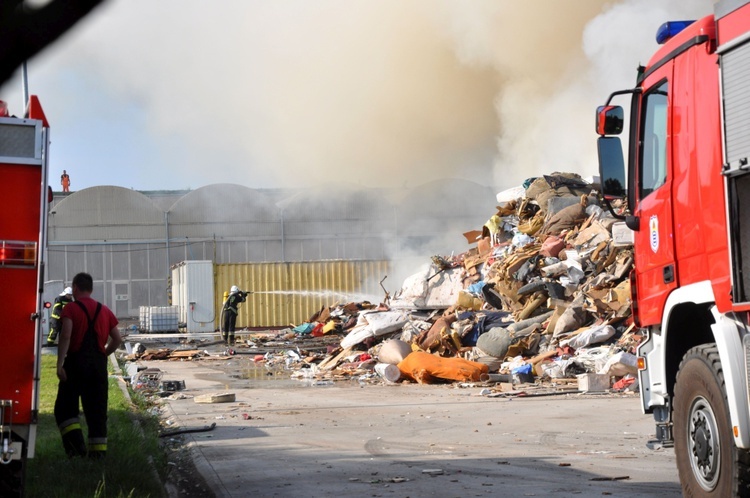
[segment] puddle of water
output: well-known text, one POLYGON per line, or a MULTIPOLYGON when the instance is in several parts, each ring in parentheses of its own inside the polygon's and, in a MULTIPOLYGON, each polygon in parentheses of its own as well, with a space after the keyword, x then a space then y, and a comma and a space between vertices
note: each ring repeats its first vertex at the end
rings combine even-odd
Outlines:
POLYGON ((249 381, 252 386, 261 388, 265 387, 269 388, 290 387, 324 387, 337 385, 342 386, 356 385, 360 383, 356 378, 352 379, 332 381, 334 380, 312 378, 300 379, 291 378, 292 370, 287 370, 282 367, 268 368, 262 364, 251 363, 240 368, 238 373, 231 374, 230 377, 249 381))
POLYGON ((238 374, 231 375, 231 377, 240 379, 258 381, 266 381, 264 382, 287 380, 290 378, 290 372, 282 368, 274 369, 269 369, 261 365, 252 365, 242 367, 238 374))

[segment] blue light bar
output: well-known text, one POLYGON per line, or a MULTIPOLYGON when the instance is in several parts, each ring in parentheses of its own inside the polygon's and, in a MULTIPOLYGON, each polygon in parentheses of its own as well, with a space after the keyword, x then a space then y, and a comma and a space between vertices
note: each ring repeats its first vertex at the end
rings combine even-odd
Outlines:
POLYGON ((696 21, 694 20, 686 20, 682 21, 674 21, 666 22, 657 29, 656 40, 658 44, 663 44, 686 28, 696 21))

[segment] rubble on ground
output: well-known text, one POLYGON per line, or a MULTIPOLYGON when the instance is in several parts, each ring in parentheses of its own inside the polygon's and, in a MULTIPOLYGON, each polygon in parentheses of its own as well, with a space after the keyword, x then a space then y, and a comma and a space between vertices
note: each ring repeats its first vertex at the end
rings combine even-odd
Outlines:
POLYGON ((634 261, 627 229, 602 206, 597 186, 571 173, 557 173, 527 180, 522 186, 499 193, 497 210, 480 229, 464 233, 470 248, 459 255, 433 255, 423 269, 405 280, 400 290, 380 303, 340 303, 318 310, 307 322, 276 333, 254 335, 233 349, 238 353, 255 352, 253 361, 290 370, 293 378, 327 380, 359 378, 373 381, 434 383, 439 382, 498 384, 501 388, 485 390, 491 396, 503 391, 517 394, 519 385, 549 386, 567 391, 578 382, 588 391, 637 389, 635 351, 640 339, 632 322, 629 274, 634 261))

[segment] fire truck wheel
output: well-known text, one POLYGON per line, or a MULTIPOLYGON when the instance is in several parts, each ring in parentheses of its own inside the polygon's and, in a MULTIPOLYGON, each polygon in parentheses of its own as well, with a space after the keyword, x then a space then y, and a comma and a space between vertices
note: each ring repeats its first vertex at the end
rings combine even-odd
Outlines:
POLYGON ((674 425, 674 446, 680 480, 684 496, 707 497, 750 496, 750 454, 734 445, 725 388, 725 382, 717 348, 711 344, 696 347, 689 350, 682 359, 675 386, 673 419, 674 425))
POLYGON ((23 492, 24 476, 25 466, 22 460, 14 460, 7 464, 0 464, 0 496, 5 497, 23 497, 23 492))

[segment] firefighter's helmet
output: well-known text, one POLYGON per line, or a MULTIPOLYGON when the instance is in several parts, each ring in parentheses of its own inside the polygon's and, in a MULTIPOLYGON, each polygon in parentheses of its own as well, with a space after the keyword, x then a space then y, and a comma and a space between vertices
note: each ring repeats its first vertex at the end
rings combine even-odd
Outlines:
POLYGON ((68 295, 72 295, 72 288, 70 287, 66 287, 62 293, 59 295, 63 296, 68 295))
POLYGON ((235 285, 233 285, 230 290, 231 293, 235 293, 239 292, 239 288, 235 285))

